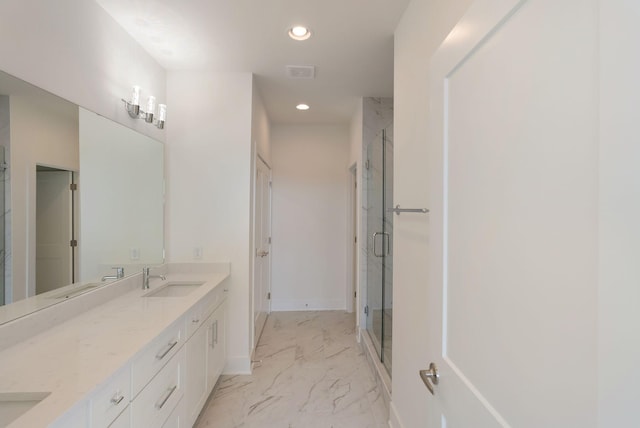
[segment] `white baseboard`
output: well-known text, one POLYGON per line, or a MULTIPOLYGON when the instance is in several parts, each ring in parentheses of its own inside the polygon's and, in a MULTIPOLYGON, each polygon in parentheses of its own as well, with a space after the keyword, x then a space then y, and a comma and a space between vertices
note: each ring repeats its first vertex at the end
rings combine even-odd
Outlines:
POLYGON ((226 375, 248 375, 252 373, 251 368, 251 357, 231 357, 227 359, 227 361, 223 374, 226 375))
POLYGON ((276 312, 287 311, 313 311, 336 310, 346 310, 344 299, 273 299, 271 303, 271 310, 276 312))
POLYGON ((401 422, 395 406, 393 400, 390 404, 389 419, 389 427, 392 428, 404 428, 403 424, 401 422))

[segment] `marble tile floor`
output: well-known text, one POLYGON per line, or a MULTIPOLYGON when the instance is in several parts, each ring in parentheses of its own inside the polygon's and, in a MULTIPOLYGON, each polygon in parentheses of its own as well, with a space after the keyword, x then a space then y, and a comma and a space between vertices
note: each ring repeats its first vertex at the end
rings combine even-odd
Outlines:
POLYGON ((355 315, 339 311, 319 311, 315 312, 279 312, 270 314, 256 351, 255 360, 262 360, 254 366, 253 375, 223 376, 195 425, 196 428, 388 428, 388 410, 362 349, 355 339, 355 315))

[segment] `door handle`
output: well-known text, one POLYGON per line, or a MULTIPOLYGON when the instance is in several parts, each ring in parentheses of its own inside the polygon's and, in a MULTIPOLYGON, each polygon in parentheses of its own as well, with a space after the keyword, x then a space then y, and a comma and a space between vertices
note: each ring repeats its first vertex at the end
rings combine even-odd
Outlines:
POLYGON ((261 250, 263 251, 258 251, 257 255, 260 257, 266 257, 269 253, 269 251, 267 251, 261 250))
POLYGON ((425 385, 432 395, 435 395, 434 386, 439 384, 439 374, 435 363, 431 362, 428 369, 419 371, 420 376, 425 385))
POLYGON ((372 234, 373 242, 373 252, 375 257, 383 257, 390 254, 390 237, 388 233, 384 232, 376 232, 372 234), (383 251, 384 251, 384 247, 385 235, 387 239, 386 238, 387 246, 386 253, 380 254, 379 255, 376 251, 376 238, 379 234, 383 236, 382 243, 383 247, 383 251))

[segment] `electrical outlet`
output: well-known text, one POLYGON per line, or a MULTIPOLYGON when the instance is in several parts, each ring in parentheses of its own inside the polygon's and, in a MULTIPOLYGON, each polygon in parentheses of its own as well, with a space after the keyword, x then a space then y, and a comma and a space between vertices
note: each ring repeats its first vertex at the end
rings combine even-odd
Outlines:
POLYGON ((133 260, 139 260, 140 256, 140 250, 137 248, 131 248, 130 251, 130 259, 133 260))
POLYGON ((198 247, 194 248, 194 259, 198 260, 202 259, 203 255, 203 251, 202 247, 198 247))

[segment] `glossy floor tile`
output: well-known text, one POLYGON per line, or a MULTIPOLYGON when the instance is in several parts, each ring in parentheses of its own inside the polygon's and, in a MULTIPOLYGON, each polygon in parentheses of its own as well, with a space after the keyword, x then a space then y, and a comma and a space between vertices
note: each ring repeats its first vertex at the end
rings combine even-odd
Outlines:
POLYGON ((255 360, 259 360, 252 375, 223 376, 212 398, 203 411, 195 427, 200 428, 208 427, 221 428, 387 428, 388 412, 364 354, 355 338, 355 315, 339 311, 323 311, 319 312, 279 312, 270 314, 256 352, 255 360))

